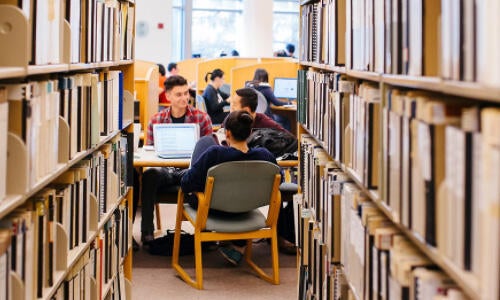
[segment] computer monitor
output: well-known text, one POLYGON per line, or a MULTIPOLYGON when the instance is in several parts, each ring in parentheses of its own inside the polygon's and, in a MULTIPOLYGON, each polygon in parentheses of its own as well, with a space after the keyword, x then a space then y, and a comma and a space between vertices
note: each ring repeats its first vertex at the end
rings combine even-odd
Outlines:
POLYGON ((297 97, 297 78, 275 78, 274 81, 274 94, 276 98, 286 99, 291 100, 295 100, 297 97))

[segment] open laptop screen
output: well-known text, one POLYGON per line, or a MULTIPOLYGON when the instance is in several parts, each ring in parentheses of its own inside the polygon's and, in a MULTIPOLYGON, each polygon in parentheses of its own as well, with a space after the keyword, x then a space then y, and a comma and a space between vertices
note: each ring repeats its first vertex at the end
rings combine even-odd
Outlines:
POLYGON ((174 123, 169 123, 165 124, 153 124, 153 133, 155 150, 158 156, 164 158, 190 158, 195 146, 195 145, 199 138, 199 125, 192 123, 184 123, 180 124, 174 123))
POLYGON ((284 99, 295 100, 297 97, 297 79, 295 78, 275 78, 274 81, 274 94, 276 98, 280 98, 284 99))

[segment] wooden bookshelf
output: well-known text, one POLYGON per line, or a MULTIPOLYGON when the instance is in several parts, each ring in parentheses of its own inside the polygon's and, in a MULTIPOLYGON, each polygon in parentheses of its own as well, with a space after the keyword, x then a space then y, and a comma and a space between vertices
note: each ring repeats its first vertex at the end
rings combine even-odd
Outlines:
MULTIPOLYGON (((0 220, 12 220, 14 211, 18 215, 23 207, 21 220, 37 213, 44 218, 40 226, 47 222, 48 239, 39 244, 39 232, 33 234, 29 245, 17 251, 39 264, 41 269, 33 264, 33 276, 21 279, 16 271, 25 272, 26 262, 16 270, 7 270, 12 282, 12 295, 21 299, 30 299, 37 294, 36 289, 41 288, 41 299, 50 299, 63 290, 63 285, 74 272, 80 273, 84 264, 80 262, 100 233, 104 231, 109 221, 123 234, 130 222, 132 207, 132 189, 122 176, 111 169, 105 181, 96 182, 97 188, 109 183, 107 195, 119 195, 117 199, 103 199, 104 205, 100 207, 99 198, 91 194, 89 157, 101 156, 103 162, 120 169, 122 160, 104 157, 103 151, 119 144, 121 133, 132 134, 134 81, 134 68, 135 0, 113 0, 105 2, 95 3, 110 13, 103 16, 104 23, 109 22, 110 30, 101 29, 81 36, 80 32, 72 32, 70 16, 66 16, 65 8, 62 4, 52 21, 58 24, 46 30, 50 37, 42 37, 44 43, 37 42, 31 28, 42 28, 44 19, 34 12, 36 20, 24 14, 22 9, 13 4, 0 5, 0 18, 10 26, 0 37, 0 44, 7 46, 0 49, 0 85, 4 84, 15 91, 25 91, 33 85, 34 92, 39 87, 42 91, 37 108, 46 115, 33 130, 33 137, 48 137, 55 142, 48 145, 42 145, 46 140, 33 142, 37 146, 29 151, 29 142, 17 132, 9 132, 11 124, 1 134, 7 134, 9 156, 0 158, 6 160, 7 177, 13 178, 20 174, 33 179, 20 181, 19 186, 13 183, 12 179, 0 178, 6 182, 6 195, 0 195, 0 220), (87 198, 80 201, 78 206, 85 207, 87 215, 77 217, 90 219, 87 227, 72 225, 75 220, 61 220, 48 216, 47 199, 57 194, 53 186, 68 174, 82 182, 88 190, 87 198), (122 87, 122 93, 118 93, 107 103, 108 113, 104 118, 104 126, 100 121, 101 116, 91 101, 86 108, 66 105, 61 105, 60 91, 85 86, 96 95, 99 91, 90 86, 86 79, 97 79, 97 86, 105 80, 109 83, 108 89, 122 87), (49 267, 50 261, 39 260, 32 247, 38 247, 38 252, 48 255, 56 253, 54 260, 54 270, 49 267), (41 287, 37 281, 48 274, 53 275, 51 284, 45 277, 41 287), (54 241, 58 249, 46 250, 44 245, 54 241), (25 289, 25 283, 29 281, 32 285, 33 291, 25 289), (109 43, 113 33, 123 34, 109 43), (120 222, 114 222, 115 213, 120 215, 120 222), (47 189, 51 196, 40 195, 47 189), (95 48, 82 49, 93 43, 95 48), (62 112, 54 107, 67 107, 62 112), (68 115, 73 115, 73 124, 69 120, 68 115), (123 18, 119 21, 107 16, 123 18), (45 163, 45 150, 49 157, 45 163), (99 216, 100 208, 105 211, 99 216), (36 207, 31 206, 32 200, 36 207)), ((124 276, 131 278, 132 253, 130 239, 126 249, 115 248, 119 257, 119 263, 125 267, 124 276)), ((97 21, 97 15, 90 17, 96 19, 75 18, 78 30, 84 30, 97 21)), ((131 299, 130 281, 128 281, 127 294, 122 296, 126 299, 131 299)), ((70 189, 73 183, 64 183, 62 189, 70 189)), ((36 226, 34 222, 29 228, 34 231, 36 226)), ((88 94, 90 101, 98 98, 88 94)), ((96 291, 97 286, 95 282, 92 291, 96 291)), ((0 298, 6 296, 2 289, 0 298)), ((126 142, 131 141, 131 136, 127 136, 126 142)), ((130 150, 116 146, 118 150, 130 150)), ((129 151, 128 161, 133 158, 129 151)), ((66 195, 58 196, 66 199, 66 195)))
MULTIPOLYGON (((405 176, 415 168, 414 164, 424 164, 414 158, 422 149, 416 150, 398 138, 395 142, 390 137, 406 136, 413 143, 426 143, 415 136, 415 129, 411 120, 416 120, 424 126, 429 124, 427 120, 422 120, 416 105, 425 104, 428 100, 451 106, 439 106, 444 109, 454 108, 449 99, 465 100, 471 111, 482 111, 473 122, 482 128, 471 133, 482 135, 485 125, 481 123, 483 107, 488 107, 493 114, 500 108, 500 84, 497 64, 500 60, 497 52, 479 49, 486 46, 478 40, 460 36, 460 42, 469 42, 467 50, 459 53, 454 51, 456 47, 443 48, 436 45, 452 44, 455 37, 451 36, 449 41, 447 35, 462 30, 467 30, 473 36, 489 33, 482 32, 475 22, 484 23, 480 17, 480 9, 466 16, 459 17, 461 29, 453 28, 451 24, 439 22, 436 27, 436 20, 453 17, 459 10, 454 10, 458 4, 450 2, 449 7, 441 7, 441 3, 429 1, 422 5, 422 12, 415 10, 413 5, 404 1, 390 7, 392 15, 397 11, 406 9, 407 14, 405 21, 391 20, 390 29, 393 38, 388 43, 384 38, 387 34, 387 7, 380 1, 365 1, 347 0, 333 2, 336 10, 340 2, 347 7, 342 16, 331 15, 331 11, 323 11, 333 4, 328 2, 314 5, 318 1, 300 1, 301 13, 300 20, 307 22, 300 26, 301 30, 300 69, 313 73, 302 76, 305 86, 299 86, 299 90, 305 90, 305 97, 299 113, 304 124, 300 124, 300 133, 308 133, 317 145, 307 148, 310 142, 306 140, 308 162, 303 164, 309 168, 322 168, 323 149, 332 161, 356 184, 356 191, 362 192, 413 245, 417 249, 443 272, 451 278, 464 296, 469 299, 496 299, 500 293, 498 289, 498 260, 494 260, 495 265, 486 271, 489 261, 483 261, 483 253, 470 245, 475 241, 466 241, 464 236, 457 237, 452 240, 443 237, 452 234, 465 235, 465 229, 450 227, 450 222, 460 222, 460 226, 480 226, 485 221, 477 222, 472 218, 481 218, 487 214, 474 214, 465 207, 469 222, 457 216, 443 215, 443 209, 449 209, 450 203, 438 203, 436 199, 444 200, 443 195, 435 192, 433 199, 423 198, 434 206, 435 212, 427 213, 428 207, 418 205, 405 198, 407 192, 419 185, 412 180, 408 183, 405 178, 406 190, 399 190, 392 188, 402 182, 397 176, 405 176), (373 152, 361 155, 354 148, 359 142, 366 148, 365 139, 358 139, 357 130, 370 138, 372 133, 364 132, 367 121, 364 104, 379 101, 378 143, 378 190, 367 189, 367 174, 373 175, 372 169, 367 168, 366 164, 371 164, 370 158, 373 152), (337 17, 346 19, 346 67, 317 63, 324 60, 332 51, 329 47, 344 41, 331 43, 330 38, 336 38, 340 33, 331 32, 337 27, 330 27, 337 17), (347 119, 349 124, 341 128, 341 137, 349 142, 347 162, 335 160, 331 155, 345 155, 345 148, 334 149, 337 145, 335 141, 332 143, 333 136, 320 139, 311 133, 316 133, 321 137, 325 131, 337 137, 338 132, 333 129, 340 110, 341 120, 347 119), (325 84, 325 80, 332 80, 335 89, 337 80, 354 81, 355 87, 347 98, 335 98, 317 99, 321 95, 344 92, 331 90, 332 81, 325 84), (379 91, 378 95, 371 94, 361 87, 365 82, 379 91), (407 35, 396 41, 392 40, 402 26, 407 35), (343 74, 343 77, 334 76, 317 78, 318 74, 331 73, 343 74), (464 254, 453 247, 467 247, 464 254), (494 56, 484 60, 480 53, 494 56), (316 148, 321 148, 317 157, 310 153, 316 152, 316 148), (396 166, 388 167, 391 160, 395 160, 396 166), (410 166, 406 165, 406 172, 401 164, 409 162, 410 166), (420 51, 412 51, 414 47, 421 47, 420 51), (368 95, 372 96, 371 100, 363 100, 368 95), (314 94, 309 94, 308 90, 312 87, 314 94), (437 234, 441 234, 441 240, 437 241, 437 234), (324 114, 325 119, 316 120, 324 114), (489 71, 486 75, 479 70, 489 71), (348 115, 344 118, 346 106, 348 115), (471 24, 471 14, 475 19, 471 24), (462 28, 473 24, 472 28, 462 28), (421 25, 420 32, 415 28, 421 25), (317 114, 316 109, 320 109, 321 113, 317 114), (345 165, 353 166, 356 170, 350 168, 345 165), (347 106, 341 101, 348 101, 347 106), (437 213, 441 208, 441 216, 437 213), (385 27, 381 32, 382 23, 385 27), (325 18, 328 23, 325 28, 325 18), (420 36, 421 44, 417 42, 420 36), (397 126, 398 119, 401 125, 397 126)), ((313 190, 305 197, 321 197, 318 199, 308 199, 306 204, 324 201, 316 190, 326 181, 322 177, 319 182, 307 182, 315 171, 307 170, 306 186, 313 190)), ((495 245, 484 241, 485 237, 479 236, 479 243, 488 247, 494 253, 498 253, 498 237, 498 227, 491 232, 495 245)), ((457 177, 453 171, 440 169, 436 172, 443 172, 446 179, 438 178, 435 184, 437 189, 441 188, 444 180, 457 177)), ((459 204, 475 207, 479 196, 469 195, 459 204)), ((466 134, 472 134, 459 125, 446 123, 446 130, 453 130, 453 125, 466 134)), ((484 142, 479 143, 474 153, 487 150, 484 142)), ((498 199, 491 197, 489 207, 496 207, 498 199)), ((496 35, 493 43, 487 43, 488 47, 498 47, 496 35)), ((359 285, 358 281, 347 283, 350 287, 359 285)), ((496 218, 488 215, 489 222, 497 222, 496 218)), ((460 110, 455 119, 464 118, 460 110)), ((366 297, 366 287, 365 292, 353 297, 366 297)), ((441 154, 431 153, 432 159, 441 154)), ((469 239, 477 233, 471 233, 467 235, 469 239)), ((482 9, 488 6, 479 3, 482 9)), ((471 147, 470 143, 462 147, 471 147)), ((464 102, 457 101, 457 106, 464 102)), ((487 13, 486 17, 494 18, 487 13)), ((467 182, 475 182, 472 178, 467 182)), ((480 186, 488 186, 481 182, 480 186)), ((314 294, 314 286, 310 290, 314 294)))
MULTIPOLYGON (((63 164, 59 164, 56 170, 50 174, 46 176, 36 183, 36 185, 25 194, 19 195, 8 195, 0 204, 0 219, 4 217, 16 208, 22 204, 28 199, 33 196, 55 179, 69 169, 74 165, 81 160, 94 152, 121 132, 118 131, 106 137, 102 137, 100 142, 96 145, 89 149, 76 154, 68 163, 63 164)), ((126 125, 129 126, 130 124, 126 125)))

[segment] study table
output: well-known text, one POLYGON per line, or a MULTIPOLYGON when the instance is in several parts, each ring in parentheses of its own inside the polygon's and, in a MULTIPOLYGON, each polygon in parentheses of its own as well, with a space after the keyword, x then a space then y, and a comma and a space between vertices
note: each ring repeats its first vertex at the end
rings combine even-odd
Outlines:
MULTIPOLYGON (((134 154, 133 164, 135 168, 146 167, 167 167, 188 168, 190 163, 190 158, 174 159, 167 159, 161 158, 156 155, 155 151, 145 150, 143 148, 139 148, 134 154)), ((279 166, 285 168, 295 167, 299 165, 297 160, 281 160, 277 162, 279 166)))
MULTIPOLYGON (((140 190, 142 187, 142 178, 143 168, 150 167, 165 167, 188 168, 190 164, 190 158, 172 159, 167 159, 161 158, 156 155, 155 151, 151 150, 144 150, 144 148, 139 148, 134 152, 133 161, 133 165, 137 170, 139 176, 138 180, 139 186, 139 195, 141 194, 140 190)), ((278 160, 278 165, 283 168, 292 168, 298 166, 298 160, 278 160)), ((157 230, 162 228, 161 221, 158 204, 157 203, 155 208, 156 216, 157 230)), ((175 195, 173 199, 170 199, 172 195, 170 197, 166 202, 170 203, 176 200, 175 195)), ((285 180, 289 179, 289 174, 285 173, 285 180)))

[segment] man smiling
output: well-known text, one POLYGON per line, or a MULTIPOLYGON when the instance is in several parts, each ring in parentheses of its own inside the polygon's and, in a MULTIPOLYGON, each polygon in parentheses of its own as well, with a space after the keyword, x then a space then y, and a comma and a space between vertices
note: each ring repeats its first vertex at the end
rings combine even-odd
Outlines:
MULTIPOLYGON (((153 132, 153 125, 165 123, 198 123, 200 130, 200 137, 212 134, 212 124, 209 115, 189 105, 189 88, 186 79, 181 76, 175 75, 167 78, 165 82, 165 90, 168 98, 171 102, 171 106, 166 108, 152 116, 147 129, 146 145, 154 145, 153 132)), ((141 241, 146 244, 153 239, 154 228, 153 219, 154 205, 157 201, 157 197, 158 193, 166 192, 176 184, 176 175, 172 168, 158 167, 148 169, 143 173, 141 199, 142 199, 141 214, 141 241)), ((136 202, 133 208, 138 207, 136 202)))

